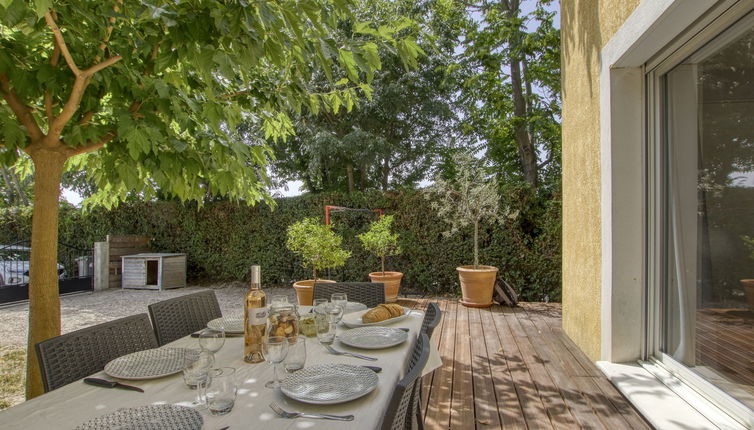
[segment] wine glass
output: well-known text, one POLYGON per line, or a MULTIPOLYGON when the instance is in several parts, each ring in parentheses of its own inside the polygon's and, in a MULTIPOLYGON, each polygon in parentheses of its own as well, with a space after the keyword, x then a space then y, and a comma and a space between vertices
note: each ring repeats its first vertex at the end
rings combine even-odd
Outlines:
POLYGON ((208 351, 212 353, 218 352, 223 346, 225 342, 225 332, 222 330, 218 330, 207 328, 202 330, 199 334, 199 345, 203 351, 208 351))
POLYGON ((266 388, 278 388, 280 384, 277 371, 277 365, 283 362, 287 354, 289 343, 288 338, 281 336, 270 336, 264 343, 264 355, 268 363, 273 365, 274 378, 272 381, 268 381, 265 385, 266 388))
POLYGON ((193 354, 187 354, 184 360, 183 374, 184 380, 188 387, 197 390, 197 394, 195 399, 191 405, 197 408, 202 408, 206 407, 205 399, 202 393, 204 388, 209 384, 210 377, 209 373, 214 365, 214 356, 212 352, 208 351, 201 351, 197 356, 193 354))
POLYGON ((341 306, 343 310, 344 314, 347 306, 347 294, 345 293, 333 293, 331 296, 331 302, 333 303, 341 306))

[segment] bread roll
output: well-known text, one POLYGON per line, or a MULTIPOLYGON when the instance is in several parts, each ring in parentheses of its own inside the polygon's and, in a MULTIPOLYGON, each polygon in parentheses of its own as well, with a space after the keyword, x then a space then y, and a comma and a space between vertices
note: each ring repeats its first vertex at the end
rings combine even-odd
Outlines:
POLYGON ((383 321, 392 317, 388 309, 378 306, 366 312, 362 317, 362 323, 371 323, 383 321))
POLYGON ((396 304, 385 304, 383 305, 379 305, 388 309, 391 315, 391 318, 397 317, 403 315, 404 311, 403 309, 400 305, 396 304))

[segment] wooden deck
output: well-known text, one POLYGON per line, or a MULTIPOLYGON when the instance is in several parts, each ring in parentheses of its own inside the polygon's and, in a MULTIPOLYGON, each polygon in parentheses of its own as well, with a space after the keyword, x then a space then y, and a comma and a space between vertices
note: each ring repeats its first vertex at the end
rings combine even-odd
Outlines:
MULTIPOLYGON (((562 333, 560 305, 556 304, 526 303, 517 308, 495 306, 488 309, 474 309, 463 307, 454 300, 431 300, 438 302, 443 312, 443 320, 432 335, 443 360, 443 366, 423 379, 424 424, 427 429, 579 429, 634 429, 651 428, 587 357, 562 333)), ((402 299, 403 305, 423 308, 429 300, 422 299, 402 299)))

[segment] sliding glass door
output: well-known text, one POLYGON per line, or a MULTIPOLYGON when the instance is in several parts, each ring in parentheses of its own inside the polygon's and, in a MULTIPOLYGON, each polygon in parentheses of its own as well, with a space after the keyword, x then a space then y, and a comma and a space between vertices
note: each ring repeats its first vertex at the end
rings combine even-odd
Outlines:
POLYGON ((754 16, 749 15, 689 50, 684 58, 649 74, 650 102, 650 130, 657 138, 650 138, 651 177, 649 185, 650 203, 650 264, 655 274, 650 286, 653 318, 649 332, 653 338, 648 352, 671 371, 710 399, 721 404, 748 423, 754 408, 754 16))

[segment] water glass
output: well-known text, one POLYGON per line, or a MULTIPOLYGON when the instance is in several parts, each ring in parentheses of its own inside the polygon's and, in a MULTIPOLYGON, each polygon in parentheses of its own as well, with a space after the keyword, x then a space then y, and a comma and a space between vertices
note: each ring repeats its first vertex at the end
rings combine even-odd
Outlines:
POLYGON ((210 376, 209 383, 205 389, 205 397, 210 414, 215 415, 224 415, 230 412, 234 405, 237 393, 237 387, 235 377, 236 368, 224 367, 210 370, 210 376))
POLYGON ((289 345, 288 338, 280 336, 269 336, 264 343, 264 355, 268 363, 273 365, 274 378, 272 381, 268 381, 265 385, 266 388, 278 388, 280 384, 277 371, 277 365, 284 361, 287 354, 289 345))
POLYGON ((210 352, 215 353, 220 350, 223 346, 225 342, 225 332, 221 330, 217 330, 208 328, 204 328, 199 334, 199 344, 202 350, 205 350, 210 352))
POLYGON ((288 350, 284 362, 284 367, 287 372, 293 372, 304 368, 306 360, 306 337, 302 336, 294 336, 288 338, 288 350))
POLYGON ((284 295, 276 295, 272 296, 269 304, 270 308, 271 309, 279 305, 288 305, 289 303, 288 296, 284 295))
POLYGON ((320 343, 325 344, 331 344, 334 342, 336 331, 336 327, 335 323, 331 321, 326 318, 318 318, 316 321, 317 333, 317 337, 320 343))
POLYGON ((210 371, 214 365, 214 355, 208 351, 200 351, 198 357, 192 354, 188 354, 184 361, 183 374, 184 381, 189 388, 198 390, 196 397, 192 404, 194 407, 202 407, 206 405, 202 392, 204 388, 209 383, 210 371))
POLYGON ((340 305, 343 309, 345 311, 347 304, 347 294, 345 293, 333 293, 331 296, 331 302, 335 304, 340 305))

